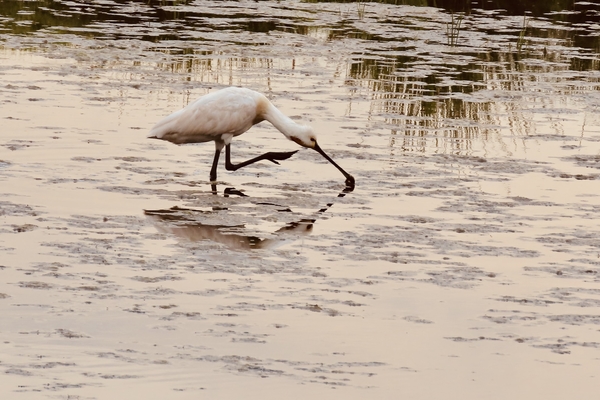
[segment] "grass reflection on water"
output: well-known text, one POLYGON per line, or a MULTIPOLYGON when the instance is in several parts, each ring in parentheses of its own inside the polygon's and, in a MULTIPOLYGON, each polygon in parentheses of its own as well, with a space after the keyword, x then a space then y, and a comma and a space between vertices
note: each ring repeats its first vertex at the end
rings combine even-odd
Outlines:
MULTIPOLYGON (((367 118, 373 127, 389 130, 391 146, 397 145, 398 136, 405 135, 401 148, 423 151, 428 147, 445 147, 447 137, 455 151, 469 153, 469 141, 475 138, 501 137, 500 130, 514 136, 531 135, 536 121, 543 124, 551 120, 551 130, 558 132, 567 131, 558 115, 576 113, 593 103, 581 96, 597 92, 599 79, 598 36, 592 25, 598 13, 594 5, 574 5, 569 2, 529 2, 529 16, 523 19, 521 2, 486 2, 483 9, 470 9, 470 2, 435 2, 440 8, 398 6, 396 1, 362 3, 364 12, 358 15, 356 5, 348 2, 302 2, 216 3, 203 1, 189 2, 87 2, 31 1, 0 3, 2 38, 7 47, 27 46, 32 51, 51 52, 59 45, 84 62, 91 62, 95 68, 157 69, 170 72, 176 81, 214 85, 253 85, 268 92, 271 78, 315 73, 306 62, 335 67, 334 78, 341 76, 350 98, 359 95, 369 99, 367 118)), ((426 2, 408 2, 412 5, 433 5, 426 2)), ((584 125, 580 117, 574 124, 584 125)))

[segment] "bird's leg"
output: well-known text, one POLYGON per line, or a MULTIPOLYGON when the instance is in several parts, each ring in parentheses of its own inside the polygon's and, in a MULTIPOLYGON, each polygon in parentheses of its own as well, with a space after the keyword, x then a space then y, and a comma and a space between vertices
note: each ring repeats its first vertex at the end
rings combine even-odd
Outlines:
POLYGON ((210 181, 214 183, 217 179, 217 167, 221 150, 221 149, 217 147, 215 151, 214 159, 210 173, 210 181))
POLYGON ((226 161, 225 165, 227 170, 231 171, 235 171, 238 169, 262 160, 268 160, 276 164, 280 163, 277 161, 285 160, 289 158, 299 150, 288 152, 269 152, 241 163, 237 164, 231 164, 231 154, 230 143, 226 147, 226 161))
POLYGON ((245 194, 239 190, 238 190, 234 188, 226 188, 224 191, 224 197, 229 197, 229 195, 237 195, 241 197, 247 197, 249 196, 245 194))

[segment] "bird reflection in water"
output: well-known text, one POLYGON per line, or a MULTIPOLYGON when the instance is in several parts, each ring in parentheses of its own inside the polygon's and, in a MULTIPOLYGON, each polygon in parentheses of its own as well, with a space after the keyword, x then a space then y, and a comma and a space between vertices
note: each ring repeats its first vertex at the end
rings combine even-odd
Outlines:
MULTIPOLYGON (((228 208, 214 207, 212 211, 197 210, 189 208, 181 208, 176 206, 169 209, 151 210, 144 210, 145 215, 151 220, 159 232, 171 234, 190 241, 201 241, 208 240, 218 243, 235 250, 272 249, 296 240, 300 237, 310 234, 319 215, 328 210, 335 203, 331 202, 317 211, 315 219, 304 218, 293 222, 288 223, 273 233, 272 237, 267 238, 240 233, 246 226, 242 224, 235 225, 209 224, 200 222, 200 220, 207 219, 216 212, 227 211, 228 208)), ((233 188, 226 188, 223 194, 224 198, 233 195, 243 197, 250 197, 242 192, 233 188)), ((343 197, 354 189, 347 186, 337 197, 343 197)), ((292 212, 289 208, 285 207, 279 212, 292 212)), ((216 194, 216 185, 211 185, 212 193, 216 194)), ((275 205, 270 203, 256 203, 256 205, 275 205)))

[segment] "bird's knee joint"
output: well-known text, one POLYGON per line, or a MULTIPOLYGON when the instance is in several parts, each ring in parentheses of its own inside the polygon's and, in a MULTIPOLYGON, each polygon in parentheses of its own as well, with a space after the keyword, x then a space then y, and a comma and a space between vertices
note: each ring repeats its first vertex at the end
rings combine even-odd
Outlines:
POLYGON ((236 165, 228 163, 226 163, 225 166, 226 170, 231 171, 236 171, 238 169, 236 165))

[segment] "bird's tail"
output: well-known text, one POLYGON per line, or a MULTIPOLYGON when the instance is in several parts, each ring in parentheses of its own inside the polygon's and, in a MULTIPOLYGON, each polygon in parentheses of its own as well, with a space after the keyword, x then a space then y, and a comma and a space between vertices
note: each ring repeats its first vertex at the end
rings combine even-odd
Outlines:
POLYGON ((160 139, 164 139, 165 135, 169 134, 169 133, 173 132, 173 125, 176 123, 179 116, 183 110, 178 111, 173 113, 158 122, 150 131, 147 136, 147 138, 160 139))

